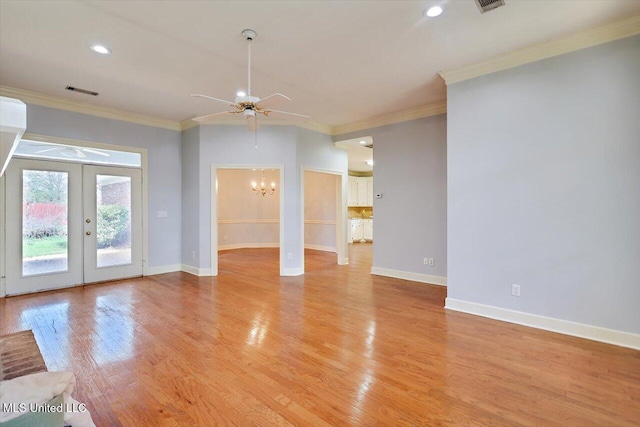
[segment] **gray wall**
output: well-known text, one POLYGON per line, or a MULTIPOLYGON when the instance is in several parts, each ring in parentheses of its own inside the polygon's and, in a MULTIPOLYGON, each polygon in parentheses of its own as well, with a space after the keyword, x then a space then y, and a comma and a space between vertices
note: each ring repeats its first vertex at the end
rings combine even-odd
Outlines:
POLYGON ((448 297, 456 299, 633 333, 640 331, 640 35, 451 85, 448 89, 448 297), (522 297, 511 297, 511 283, 521 284, 522 297))
POLYGON ((199 248, 199 236, 198 232, 199 216, 199 190, 200 186, 199 179, 200 137, 200 127, 193 127, 182 132, 182 144, 181 153, 182 165, 181 169, 182 175, 181 183, 182 189, 181 196, 182 219, 181 232, 182 264, 194 266, 198 266, 199 248))
POLYGON ((226 125, 208 125, 200 127, 200 140, 199 179, 200 183, 199 196, 199 268, 211 268, 211 243, 210 239, 211 225, 211 165, 244 165, 261 166, 284 165, 284 181, 281 186, 285 196, 284 219, 285 234, 284 251, 291 252, 293 256, 291 260, 285 259, 285 268, 293 268, 300 264, 299 252, 295 249, 299 246, 299 222, 297 198, 297 183, 295 143, 296 127, 284 126, 262 126, 258 131, 258 150, 255 149, 254 133, 247 130, 246 126, 226 125))
POLYGON ((285 258, 285 269, 297 269, 302 266, 301 209, 300 167, 305 166, 347 173, 347 159, 346 152, 335 147, 330 136, 292 126, 262 126, 258 131, 258 149, 255 148, 254 134, 248 131, 245 126, 227 125, 207 125, 198 127, 198 134, 191 130, 186 131, 183 140, 183 162, 185 223, 183 227, 183 263, 203 269, 211 268, 211 243, 210 239, 211 227, 211 165, 234 167, 240 165, 259 166, 284 165, 284 180, 279 187, 279 191, 284 191, 284 253, 292 253, 292 260, 285 258), (193 172, 198 174, 197 184, 193 184, 193 172), (192 256, 194 250, 197 254, 197 260, 193 263, 192 256), (190 147, 198 140, 198 147, 190 147))
POLYGON ((440 115, 337 136, 332 139, 337 141, 367 136, 372 136, 374 144, 374 193, 383 193, 383 199, 374 199, 374 223, 373 267, 391 269, 407 272, 447 277, 446 209, 447 201, 447 115, 440 115), (429 266, 422 264, 425 257, 435 258, 435 266, 429 266))
POLYGON ((155 267, 179 264, 181 260, 180 248, 181 236, 181 132, 99 117, 29 104, 27 112, 27 132, 36 134, 99 142, 122 146, 146 148, 148 152, 148 202, 149 216, 146 220, 148 224, 148 255, 147 266, 155 267), (157 218, 157 211, 167 211, 167 218, 157 218))

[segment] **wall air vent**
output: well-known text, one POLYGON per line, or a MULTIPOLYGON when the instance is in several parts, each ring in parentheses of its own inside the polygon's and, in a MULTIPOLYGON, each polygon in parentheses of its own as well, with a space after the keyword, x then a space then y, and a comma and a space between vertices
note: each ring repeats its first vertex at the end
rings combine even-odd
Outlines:
POLYGON ((492 10, 501 6, 504 6, 505 4, 504 0, 474 0, 477 5, 481 13, 484 13, 492 10))
POLYGON ((88 95, 94 96, 98 96, 99 94, 98 92, 87 90, 70 86, 67 86, 66 89, 67 90, 76 92, 88 95))

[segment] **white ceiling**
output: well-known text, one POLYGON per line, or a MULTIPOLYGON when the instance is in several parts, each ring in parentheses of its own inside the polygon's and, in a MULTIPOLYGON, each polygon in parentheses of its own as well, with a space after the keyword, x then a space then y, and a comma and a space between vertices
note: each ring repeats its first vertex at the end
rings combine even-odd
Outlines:
POLYGON ((256 29, 258 36, 252 47, 253 93, 261 97, 280 91, 294 100, 284 109, 312 116, 313 121, 333 126, 354 122, 445 100, 445 85, 437 73, 529 45, 640 13, 640 0, 506 0, 506 6, 481 15, 473 0, 399 1, 14 1, 0 0, 0 85, 12 87, 178 121, 196 116, 223 110, 226 106, 188 97, 194 92, 232 100, 237 89, 246 89, 246 43, 240 32, 245 28, 256 29), (423 17, 423 9, 435 3, 444 4, 445 13, 434 20, 423 17), (114 52, 109 56, 99 56, 89 50, 89 44, 101 42, 114 52), (63 90, 68 85, 100 92, 96 98, 63 90))
POLYGON ((365 137, 340 141, 336 141, 335 145, 340 148, 346 149, 348 153, 348 170, 358 172, 373 172, 373 166, 366 163, 369 160, 373 160, 373 140, 370 136, 365 137), (365 145, 361 144, 360 141, 366 141, 365 145))

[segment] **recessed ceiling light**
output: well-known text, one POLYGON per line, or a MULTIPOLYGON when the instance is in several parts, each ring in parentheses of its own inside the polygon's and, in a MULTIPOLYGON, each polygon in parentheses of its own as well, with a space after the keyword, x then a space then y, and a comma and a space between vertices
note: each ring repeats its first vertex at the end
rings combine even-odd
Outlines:
POLYGON ((359 144, 364 145, 368 144, 367 143, 367 141, 363 140, 359 141, 359 144))
POLYGON ((236 95, 239 97, 243 97, 247 95, 246 94, 244 91, 238 91, 236 95))
POLYGON ((438 6, 432 6, 424 11, 424 15, 428 17, 436 17, 440 15, 443 11, 442 7, 438 6))
POLYGON ((93 50, 93 51, 100 54, 107 55, 111 53, 111 50, 110 50, 106 47, 102 45, 96 44, 94 44, 89 47, 93 50))
POLYGON ((373 166, 373 160, 367 160, 366 163, 367 165, 372 166, 373 166))

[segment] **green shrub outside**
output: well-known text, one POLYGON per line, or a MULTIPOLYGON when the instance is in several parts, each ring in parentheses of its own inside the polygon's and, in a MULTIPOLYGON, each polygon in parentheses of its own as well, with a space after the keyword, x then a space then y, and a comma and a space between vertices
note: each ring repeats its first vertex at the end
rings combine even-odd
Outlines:
POLYGON ((128 234, 129 212, 128 208, 116 205, 102 205, 98 207, 97 226, 97 238, 98 248, 113 247, 126 240, 128 234))

